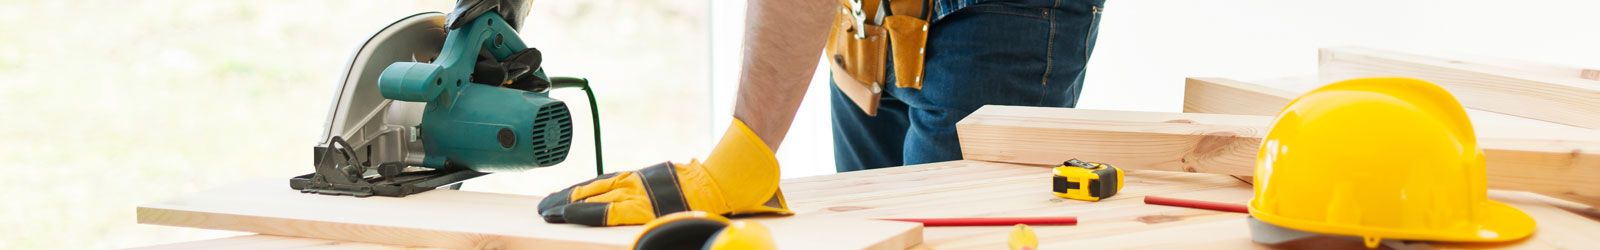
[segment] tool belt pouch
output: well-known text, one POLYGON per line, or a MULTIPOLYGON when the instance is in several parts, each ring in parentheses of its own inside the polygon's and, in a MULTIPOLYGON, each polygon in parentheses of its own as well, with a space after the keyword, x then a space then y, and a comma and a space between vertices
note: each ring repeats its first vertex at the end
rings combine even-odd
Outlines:
POLYGON ((890 46, 893 52, 892 57, 896 79, 896 86, 902 88, 920 89, 922 85, 924 70, 925 47, 928 34, 928 22, 912 16, 899 15, 887 16, 883 24, 888 32, 890 40, 890 46))
POLYGON ((837 88, 869 116, 875 116, 885 76, 887 38, 883 27, 875 25, 861 25, 864 27, 856 27, 849 14, 839 14, 836 19, 826 47, 826 54, 830 62, 833 79, 837 88), (857 38, 855 34, 863 31, 865 38, 857 38))

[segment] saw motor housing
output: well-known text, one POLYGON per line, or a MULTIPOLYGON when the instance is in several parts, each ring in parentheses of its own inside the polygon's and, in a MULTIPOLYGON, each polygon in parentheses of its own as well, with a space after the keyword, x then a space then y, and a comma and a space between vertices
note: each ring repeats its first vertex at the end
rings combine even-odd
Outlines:
MULTIPOLYGON (((432 168, 463 167, 479 171, 518 170, 548 166, 562 162, 566 157, 573 137, 571 115, 564 102, 550 97, 546 87, 533 91, 501 87, 502 83, 474 83, 473 75, 480 53, 487 53, 503 61, 514 53, 528 49, 512 28, 496 13, 487 13, 469 24, 452 31, 447 38, 438 60, 433 62, 397 62, 384 69, 378 80, 379 89, 385 99, 410 102, 427 102, 416 137, 421 139, 425 154, 419 166, 432 168)), ((540 68, 530 73, 546 83, 551 82, 540 68)))
POLYGON ((436 12, 422 13, 405 18, 380 31, 359 50, 337 95, 324 142, 314 149, 316 172, 291 178, 291 187, 306 193, 365 197, 374 195, 400 197, 454 184, 495 171, 515 171, 551 166, 563 162, 568 154, 573 136, 572 120, 567 104, 549 96, 549 89, 576 86, 588 90, 587 80, 580 78, 548 78, 539 64, 541 55, 522 41, 516 30, 497 11, 487 11, 454 28, 446 28, 444 15, 436 12))

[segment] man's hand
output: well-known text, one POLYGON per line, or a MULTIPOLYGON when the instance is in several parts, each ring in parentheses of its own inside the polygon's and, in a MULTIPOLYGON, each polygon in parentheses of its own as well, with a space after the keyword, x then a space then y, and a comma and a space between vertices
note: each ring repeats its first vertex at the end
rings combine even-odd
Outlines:
POLYGON ((546 197, 539 205, 539 213, 547 222, 580 224, 594 226, 637 225, 668 214, 691 210, 726 215, 749 214, 790 214, 778 188, 779 170, 774 153, 736 117, 733 123, 704 163, 692 160, 685 164, 667 162, 635 171, 607 174, 554 193, 546 197))

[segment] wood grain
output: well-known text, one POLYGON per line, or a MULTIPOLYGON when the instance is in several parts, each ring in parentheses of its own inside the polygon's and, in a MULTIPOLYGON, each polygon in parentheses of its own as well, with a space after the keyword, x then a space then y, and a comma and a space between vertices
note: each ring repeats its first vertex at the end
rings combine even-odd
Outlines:
POLYGON ((1209 77, 1186 77, 1183 104, 1183 113, 1203 113, 1257 115, 1276 115, 1289 101, 1298 96, 1297 92, 1276 89, 1225 78, 1209 77))
POLYGON ((1248 176, 1253 174, 1253 164, 1257 149, 1272 119, 1267 116, 1117 111, 988 105, 957 123, 958 134, 964 159, 1046 165, 1060 164, 1067 157, 1109 162, 1128 169, 1213 173, 1248 176))
MULTIPOLYGON (((1109 162, 1128 169, 1211 173, 1246 176, 1253 175, 1255 154, 1273 119, 1268 116, 1188 113, 1169 113, 1005 106, 990 105, 982 108, 957 124, 964 159, 1045 165, 1054 165, 1069 157, 1109 162)), ((1515 139, 1500 137, 1477 138, 1486 155, 1488 183, 1491 188, 1531 191, 1593 205, 1600 203, 1600 175, 1600 140, 1515 139)))
MULTIPOLYGON (((446 190, 437 190, 401 198, 379 197, 360 198, 303 194, 289 188, 282 179, 273 178, 242 183, 137 207, 138 223, 252 232, 265 234, 397 245, 447 248, 506 249, 613 249, 626 247, 642 229, 638 226, 597 228, 576 225, 545 223, 534 210, 541 197, 446 190)), ((913 223, 855 219, 781 217, 755 219, 769 227, 780 247, 796 249, 902 249, 920 243, 921 226, 913 223)))
MULTIPOLYGON (((1075 226, 1034 226, 1043 249, 1262 249, 1267 247, 1250 242, 1244 214, 1142 204, 1143 195, 1151 195, 1218 202, 1246 203, 1252 194, 1249 185, 1224 175, 1155 171, 1128 171, 1126 186, 1114 197, 1098 202, 1059 199, 1050 194, 1049 168, 1034 166, 966 160, 846 173, 787 180, 784 185, 795 211, 810 216, 846 218, 872 218, 892 216, 919 217, 1014 216, 1077 216, 1081 222, 1075 226)), ((1522 209, 1538 221, 1540 230, 1533 238, 1507 245, 1458 244, 1434 246, 1449 248, 1479 248, 1490 246, 1517 248, 1558 248, 1581 249, 1599 245, 1600 222, 1584 218, 1552 205, 1541 196, 1525 192, 1491 191, 1491 197, 1522 209)), ((1010 227, 925 227, 924 249, 1003 249, 1010 227)))
MULTIPOLYGON (((1317 83, 1315 77, 1290 77, 1259 81, 1263 84, 1213 77, 1192 77, 1186 79, 1185 97, 1183 109, 1185 113, 1201 113, 1274 116, 1291 100, 1301 94, 1323 85, 1317 83)), ((1467 108, 1467 112, 1477 135, 1484 138, 1567 140, 1600 141, 1600 130, 1596 130, 1565 125, 1467 108)))
POLYGON ((403 246, 366 243, 349 242, 334 240, 268 235, 245 235, 222 238, 166 244, 134 248, 131 250, 200 249, 229 249, 238 250, 269 249, 331 250, 336 249, 351 250, 355 249, 368 250, 407 249, 438 249, 436 248, 415 248, 403 246))
MULTIPOLYGON (((783 186, 794 210, 804 219, 857 219, 896 216, 941 217, 972 216, 1077 216, 1082 221, 1077 226, 1034 226, 1042 249, 1269 249, 1250 241, 1244 214, 1142 204, 1143 195, 1152 195, 1218 202, 1246 203, 1251 197, 1250 186, 1229 177, 1220 175, 1156 171, 1129 171, 1125 188, 1114 197, 1098 202, 1059 199, 1050 194, 1049 169, 1042 167, 978 161, 945 162, 784 180, 783 186)), ((1528 239, 1504 244, 1412 243, 1418 247, 1445 249, 1472 249, 1483 248, 1586 249, 1600 244, 1600 222, 1571 213, 1562 201, 1524 192, 1490 191, 1490 198, 1515 206, 1534 217, 1538 224, 1538 232, 1528 239)), ((912 249, 1003 249, 1011 227, 938 227, 923 229, 924 241, 912 249)), ((349 244, 332 241, 257 235, 176 244, 167 246, 240 249, 318 248, 305 243, 349 244)), ((1359 249, 1359 242, 1351 242, 1349 249, 1359 249)))
POLYGON ((1447 58, 1457 63, 1478 65, 1484 67, 1496 67, 1502 70, 1511 71, 1553 78, 1576 78, 1588 80, 1600 80, 1600 71, 1593 67, 1583 67, 1536 61, 1532 61, 1513 58, 1489 56, 1467 53, 1452 53, 1448 54, 1427 54, 1436 58, 1447 58))
POLYGON ((1439 84, 1449 90, 1468 107, 1523 117, 1587 128, 1600 128, 1600 102, 1600 85, 1591 80, 1568 75, 1557 77, 1537 72, 1528 72, 1485 64, 1364 48, 1326 48, 1319 51, 1319 79, 1324 83, 1358 77, 1385 76, 1403 76, 1423 79, 1439 84))

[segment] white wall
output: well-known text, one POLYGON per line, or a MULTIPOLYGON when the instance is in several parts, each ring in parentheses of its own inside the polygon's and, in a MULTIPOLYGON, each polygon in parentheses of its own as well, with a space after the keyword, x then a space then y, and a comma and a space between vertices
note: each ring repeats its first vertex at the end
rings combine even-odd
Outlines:
MULTIPOLYGON (((1246 80, 1315 74, 1317 47, 1355 45, 1429 53, 1473 54, 1581 66, 1600 66, 1600 14, 1600 1, 1389 0, 1311 1, 1230 0, 1204 1, 1160 0, 1108 1, 1097 46, 1079 108, 1176 112, 1181 110, 1182 79, 1187 76, 1220 76, 1246 80)), ((826 79, 819 77, 813 84, 794 126, 779 153, 786 177, 832 173, 832 162, 826 79)), ((744 6, 742 1, 713 1, 711 14, 713 125, 724 126, 730 115, 737 77, 744 6)), ((716 127, 708 140, 715 140, 724 127, 716 127)))
POLYGON ((1107 5, 1099 43, 1091 65, 1081 108, 1165 111, 1181 110, 1182 78, 1186 76, 1222 76, 1245 80, 1315 74, 1317 47, 1356 45, 1428 53, 1471 54, 1575 65, 1600 65, 1600 34, 1595 28, 1600 19, 1593 11, 1600 8, 1600 2, 1539 0, 1531 1, 1495 1, 1477 0, 1459 1, 1417 0, 1293 1, 1236 0, 1232 1, 1111 1, 1107 5))

